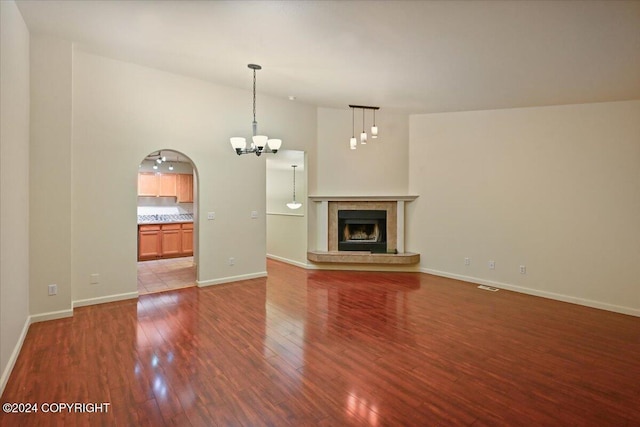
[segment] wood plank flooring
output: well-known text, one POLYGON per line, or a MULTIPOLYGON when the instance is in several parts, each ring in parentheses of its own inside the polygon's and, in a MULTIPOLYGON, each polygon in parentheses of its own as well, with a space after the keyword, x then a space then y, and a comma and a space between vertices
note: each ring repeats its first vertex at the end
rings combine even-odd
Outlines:
POLYGON ((0 414, 1 426, 263 426, 455 426, 640 426, 640 318, 504 291, 494 293, 478 290, 475 285, 418 273, 384 273, 308 271, 270 260, 267 278, 205 288, 190 288, 146 295, 134 300, 74 309, 74 318, 32 324, 1 402, 111 403, 108 413, 70 413, 0 414))

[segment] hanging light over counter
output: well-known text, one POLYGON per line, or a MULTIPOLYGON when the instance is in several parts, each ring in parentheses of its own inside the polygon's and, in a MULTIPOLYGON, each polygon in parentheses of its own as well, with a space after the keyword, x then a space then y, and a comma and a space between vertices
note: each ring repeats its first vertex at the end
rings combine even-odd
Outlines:
POLYGON ((253 64, 248 64, 248 68, 253 69, 253 120, 252 124, 253 132, 252 141, 249 147, 247 147, 246 137, 231 137, 230 142, 237 155, 255 153, 258 157, 263 153, 277 153, 281 146, 282 142, 280 139, 269 139, 266 135, 257 135, 256 106, 256 70, 262 69, 261 65, 253 64))

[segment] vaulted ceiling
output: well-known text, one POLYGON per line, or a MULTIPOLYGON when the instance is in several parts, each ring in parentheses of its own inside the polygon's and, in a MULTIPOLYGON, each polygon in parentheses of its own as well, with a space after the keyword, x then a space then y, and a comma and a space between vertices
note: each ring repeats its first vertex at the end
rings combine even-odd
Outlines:
POLYGON ((78 49, 238 88, 251 89, 252 77, 247 63, 259 63, 264 69, 258 72, 258 92, 281 97, 296 96, 296 102, 347 109, 347 104, 375 105, 409 113, 442 112, 640 99, 640 2, 634 1, 209 1, 17 1, 30 32, 51 34, 75 42, 78 49))

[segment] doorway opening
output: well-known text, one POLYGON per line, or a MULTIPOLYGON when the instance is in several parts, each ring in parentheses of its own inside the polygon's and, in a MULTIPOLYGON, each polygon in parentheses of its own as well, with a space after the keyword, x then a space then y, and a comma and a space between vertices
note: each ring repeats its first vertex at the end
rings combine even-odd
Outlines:
POLYGON ((139 165, 137 185, 137 238, 138 294, 146 294, 196 286, 197 274, 197 208, 197 171, 192 161, 184 154, 175 150, 163 149, 148 154, 139 165))

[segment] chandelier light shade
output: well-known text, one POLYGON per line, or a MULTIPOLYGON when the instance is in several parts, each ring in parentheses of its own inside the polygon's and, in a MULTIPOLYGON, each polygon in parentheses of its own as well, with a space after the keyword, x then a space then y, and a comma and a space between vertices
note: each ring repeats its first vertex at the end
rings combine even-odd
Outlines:
POLYGON ((371 128, 371 138, 374 139, 378 138, 378 128, 375 122, 375 111, 381 107, 372 106, 352 105, 350 104, 349 106, 352 110, 352 136, 350 140, 350 148, 353 150, 357 148, 357 141, 354 134, 354 109, 362 109, 363 116, 362 123, 362 132, 360 135, 360 143, 363 145, 367 144, 368 136, 365 130, 365 110, 373 110, 373 125, 371 128))
POLYGON ((253 134, 251 143, 247 148, 247 142, 245 137, 231 137, 230 140, 232 147, 238 155, 254 153, 258 157, 263 153, 271 153, 275 154, 280 148, 283 142, 279 139, 270 139, 264 135, 258 135, 257 129, 256 112, 256 70, 260 70, 262 67, 256 64, 248 64, 248 68, 253 69, 253 123, 252 121, 253 134))
POLYGON ((295 190, 295 172, 297 165, 290 165, 293 169, 293 197, 292 201, 286 204, 288 208, 292 209, 293 210, 299 209, 302 205, 302 203, 296 201, 295 190))

